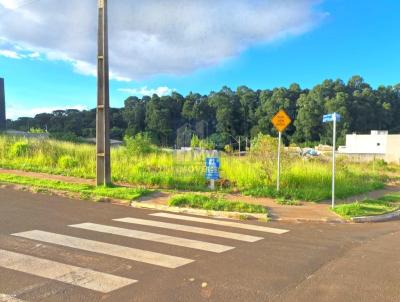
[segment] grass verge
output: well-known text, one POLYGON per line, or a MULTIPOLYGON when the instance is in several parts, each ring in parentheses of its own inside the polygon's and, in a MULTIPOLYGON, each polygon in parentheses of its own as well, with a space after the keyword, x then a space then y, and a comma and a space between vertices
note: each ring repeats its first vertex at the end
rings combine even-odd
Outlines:
POLYGON ((116 186, 101 187, 97 187, 93 185, 84 184, 70 183, 55 180, 43 179, 38 179, 30 177, 5 174, 0 174, 0 183, 4 183, 22 185, 35 188, 37 192, 43 192, 43 190, 54 190, 71 192, 80 194, 81 198, 88 199, 95 197, 112 198, 126 200, 134 200, 151 192, 152 191, 142 188, 132 188, 116 186))
POLYGON ((359 201, 349 204, 344 204, 336 206, 333 211, 342 217, 348 219, 350 219, 354 217, 379 215, 389 213, 400 209, 400 193, 396 193, 392 194, 389 194, 375 200, 367 200, 359 202, 359 201))
POLYGON ((182 207, 195 208, 200 209, 220 211, 225 211, 245 213, 258 213, 267 214, 267 209, 260 205, 256 205, 243 202, 239 202, 229 201, 220 197, 214 196, 208 196, 196 194, 185 194, 173 196, 169 201, 169 206, 182 207))
POLYGON ((293 199, 279 198, 277 200, 276 198, 276 203, 281 205, 296 206, 301 206, 301 202, 297 200, 293 199))

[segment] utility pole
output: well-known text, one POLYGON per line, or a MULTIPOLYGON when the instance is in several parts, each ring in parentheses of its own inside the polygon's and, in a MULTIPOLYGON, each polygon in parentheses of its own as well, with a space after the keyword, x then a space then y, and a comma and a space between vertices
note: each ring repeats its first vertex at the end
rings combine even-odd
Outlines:
POLYGON ((5 100, 5 96, 4 79, 2 78, 0 78, 0 131, 2 131, 6 130, 6 113, 5 100))
POLYGON ((98 186, 111 184, 110 146, 109 135, 109 76, 108 53, 108 35, 107 4, 107 0, 98 0, 98 54, 97 61, 98 70, 97 105, 96 132, 96 149, 97 153, 96 180, 98 186))

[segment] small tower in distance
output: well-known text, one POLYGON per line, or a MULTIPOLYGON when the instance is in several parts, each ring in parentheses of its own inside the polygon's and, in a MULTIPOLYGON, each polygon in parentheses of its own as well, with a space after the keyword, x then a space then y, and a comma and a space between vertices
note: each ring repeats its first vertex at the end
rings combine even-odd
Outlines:
POLYGON ((2 78, 0 78, 0 131, 2 131, 6 130, 6 117, 5 100, 5 96, 4 83, 4 79, 2 78))

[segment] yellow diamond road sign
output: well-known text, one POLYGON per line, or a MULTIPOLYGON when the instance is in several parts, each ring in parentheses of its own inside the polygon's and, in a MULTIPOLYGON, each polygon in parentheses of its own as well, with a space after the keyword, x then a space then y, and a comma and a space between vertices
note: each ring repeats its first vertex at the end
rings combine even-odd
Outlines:
POLYGON ((272 123, 278 132, 282 132, 289 126, 292 121, 291 119, 284 110, 281 109, 280 111, 276 113, 272 119, 272 123))

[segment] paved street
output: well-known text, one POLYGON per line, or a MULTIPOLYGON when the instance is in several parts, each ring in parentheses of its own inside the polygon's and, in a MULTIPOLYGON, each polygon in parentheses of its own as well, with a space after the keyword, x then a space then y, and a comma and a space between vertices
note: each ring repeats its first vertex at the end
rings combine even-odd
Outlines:
POLYGON ((138 209, 115 205, 77 200, 5 189, 0 189, 0 301, 400 301, 400 221, 375 224, 305 224, 246 222, 138 209))

